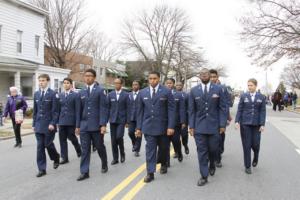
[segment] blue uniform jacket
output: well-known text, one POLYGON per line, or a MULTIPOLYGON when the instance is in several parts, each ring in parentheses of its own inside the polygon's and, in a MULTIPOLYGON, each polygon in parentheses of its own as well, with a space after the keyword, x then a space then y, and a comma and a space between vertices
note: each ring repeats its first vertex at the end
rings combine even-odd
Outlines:
POLYGON ((225 128, 227 120, 227 103, 226 98, 223 91, 221 87, 215 84, 211 83, 210 88, 208 92, 207 99, 204 98, 204 94, 201 85, 196 86, 191 89, 189 96, 189 126, 191 129, 195 129, 195 134, 218 134, 220 128, 225 128))
POLYGON ((137 121, 137 129, 141 130, 143 134, 155 136, 162 135, 166 134, 168 128, 173 129, 175 128, 175 105, 174 98, 171 91, 164 86, 160 85, 159 86, 158 90, 155 96, 151 100, 150 88, 148 87, 140 91, 138 98, 137 121))
POLYGON ((175 118, 175 122, 177 126, 181 124, 185 124, 186 122, 186 115, 185 98, 183 92, 178 91, 174 90, 172 90, 172 93, 174 97, 175 103, 175 113, 176 111, 175 118))
POLYGON ((128 110, 128 116, 127 114, 128 118, 128 123, 132 121, 136 121, 137 119, 137 108, 138 96, 139 94, 137 95, 135 101, 134 99, 133 92, 130 92, 128 96, 128 107, 127 112, 128 110))
POLYGON ((75 126, 79 127, 80 123, 80 99, 79 94, 73 91, 70 91, 68 96, 66 97, 64 92, 59 95, 59 123, 57 123, 61 126, 75 126))
POLYGON ((77 123, 77 128, 80 128, 81 133, 82 132, 92 132, 99 131, 99 130, 101 126, 106 126, 108 119, 108 109, 106 92, 101 86, 95 85, 94 86, 91 93, 89 97, 87 87, 83 88, 79 93, 80 101, 80 122, 79 127, 77 123))
POLYGON ((33 127, 35 128, 35 132, 40 133, 47 133, 49 132, 48 128, 50 124, 54 126, 55 128, 54 132, 56 132, 56 124, 57 126, 59 116, 58 103, 59 96, 56 92, 49 88, 47 88, 49 89, 45 92, 43 100, 41 97, 43 92, 39 91, 35 92, 34 96, 33 115, 33 127))
POLYGON ((123 123, 127 123, 127 119, 128 111, 127 112, 128 107, 128 103, 129 99, 128 94, 126 91, 122 90, 119 96, 119 97, 118 101, 117 98, 116 91, 113 91, 108 94, 108 99, 109 117, 109 122, 112 123, 119 123, 117 124, 123 123))
POLYGON ((240 123, 242 125, 252 125, 263 126, 265 125, 266 115, 266 100, 265 96, 260 93, 256 93, 254 101, 252 101, 251 97, 249 92, 248 92, 241 95, 240 100, 238 105, 238 109, 235 120, 236 123, 240 123))

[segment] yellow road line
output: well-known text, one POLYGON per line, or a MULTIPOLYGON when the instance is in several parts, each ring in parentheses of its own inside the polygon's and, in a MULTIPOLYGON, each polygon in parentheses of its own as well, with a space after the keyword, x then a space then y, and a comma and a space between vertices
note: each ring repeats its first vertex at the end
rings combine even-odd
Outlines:
POLYGON ((144 163, 136 170, 125 179, 118 185, 112 190, 102 198, 100 199, 105 200, 109 200, 113 199, 116 195, 126 187, 140 174, 146 169, 146 163, 144 163))
MULTIPOLYGON (((146 184, 144 181, 144 178, 142 178, 129 192, 124 195, 126 196, 123 196, 122 200, 132 200, 135 196, 146 184)), ((156 171, 158 172, 160 170, 161 166, 159 163, 156 167, 157 169, 156 171)), ((170 153, 171 154, 170 157, 174 155, 174 150, 172 149, 170 153)))

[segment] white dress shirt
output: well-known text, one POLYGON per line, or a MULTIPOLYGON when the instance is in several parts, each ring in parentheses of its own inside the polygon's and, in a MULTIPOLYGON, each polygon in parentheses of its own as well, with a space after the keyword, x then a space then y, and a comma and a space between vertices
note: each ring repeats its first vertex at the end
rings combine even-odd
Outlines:
MULTIPOLYGON (((210 85, 212 83, 208 82, 206 85, 207 85, 207 93, 209 93, 210 85)), ((203 83, 201 83, 201 85, 203 93, 204 93, 205 87, 205 84, 203 83)))
POLYGON ((116 90, 115 89, 117 101, 119 100, 120 95, 122 91, 122 89, 118 91, 116 90))
POLYGON ((157 94, 159 86, 159 83, 154 89, 151 85, 150 88, 150 95, 152 99, 153 88, 154 90, 155 88, 155 94, 157 94))

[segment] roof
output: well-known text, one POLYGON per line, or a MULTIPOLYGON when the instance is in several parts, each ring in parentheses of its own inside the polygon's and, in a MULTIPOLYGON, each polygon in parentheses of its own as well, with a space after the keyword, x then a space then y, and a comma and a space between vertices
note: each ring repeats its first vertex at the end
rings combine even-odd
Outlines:
POLYGON ((40 8, 37 7, 29 3, 19 0, 5 0, 12 3, 18 6, 28 9, 41 15, 48 16, 49 14, 49 12, 40 8))
POLYGON ((31 68, 37 68, 37 64, 32 62, 27 61, 15 58, 9 57, 0 56, 0 67, 1 65, 10 66, 24 67, 31 68))

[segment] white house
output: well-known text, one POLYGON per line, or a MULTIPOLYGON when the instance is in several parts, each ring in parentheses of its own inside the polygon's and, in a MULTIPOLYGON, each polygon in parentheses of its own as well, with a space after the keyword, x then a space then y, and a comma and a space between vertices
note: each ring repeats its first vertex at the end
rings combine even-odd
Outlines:
POLYGON ((45 18, 49 13, 32 5, 19 0, 0 0, 0 102, 5 101, 8 93, 8 88, 11 86, 19 87, 24 96, 31 98, 38 85, 36 79, 39 74, 44 73, 49 73, 51 80, 51 88, 58 89, 62 79, 69 74, 70 70, 64 70, 47 66, 44 66, 44 31, 45 33, 44 24, 45 18))

